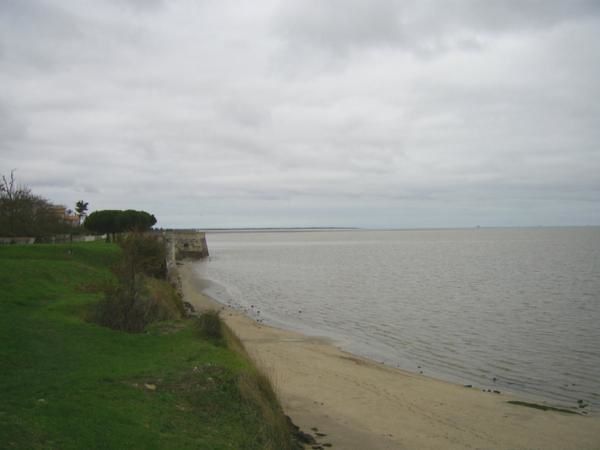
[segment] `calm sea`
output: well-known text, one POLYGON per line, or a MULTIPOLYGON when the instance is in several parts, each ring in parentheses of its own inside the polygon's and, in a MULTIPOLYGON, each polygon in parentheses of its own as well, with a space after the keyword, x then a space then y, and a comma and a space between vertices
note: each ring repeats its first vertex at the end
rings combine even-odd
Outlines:
POLYGON ((252 233, 209 233, 207 237, 211 258, 195 265, 198 275, 207 281, 205 292, 220 301, 248 311, 251 316, 268 324, 331 338, 342 348, 395 367, 484 389, 494 389, 569 407, 588 404, 582 411, 600 411, 600 228, 476 229, 446 230, 276 232, 252 233))

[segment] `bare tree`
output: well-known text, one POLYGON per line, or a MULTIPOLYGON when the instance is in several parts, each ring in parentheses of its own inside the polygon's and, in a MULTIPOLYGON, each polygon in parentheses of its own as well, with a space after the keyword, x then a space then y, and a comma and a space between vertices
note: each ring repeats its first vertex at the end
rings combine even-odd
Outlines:
POLYGON ((15 170, 11 170, 10 177, 2 175, 0 182, 0 235, 9 236, 39 236, 48 235, 63 231, 64 225, 61 219, 52 212, 52 205, 44 198, 34 195, 28 187, 17 184, 14 174, 15 170))
POLYGON ((17 194, 18 190, 15 179, 14 174, 15 169, 11 170, 10 179, 7 179, 5 175, 2 175, 2 180, 0 183, 0 194, 2 198, 6 197, 9 200, 13 200, 17 194))

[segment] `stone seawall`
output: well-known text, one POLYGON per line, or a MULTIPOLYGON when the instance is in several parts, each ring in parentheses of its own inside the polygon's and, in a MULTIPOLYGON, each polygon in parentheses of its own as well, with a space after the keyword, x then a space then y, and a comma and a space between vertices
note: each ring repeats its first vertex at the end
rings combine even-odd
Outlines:
POLYGON ((166 230, 164 235, 167 246, 168 259, 175 261, 179 261, 185 259, 201 259, 209 256, 205 233, 194 230, 166 230))
MULTIPOLYGON (((193 230, 167 230, 162 233, 166 248, 166 257, 167 277, 169 281, 182 296, 183 294, 181 280, 178 268, 178 261, 185 259, 201 259, 209 256, 205 233, 193 230)), ((185 307, 188 314, 194 314, 194 309, 189 303, 184 302, 185 307)))

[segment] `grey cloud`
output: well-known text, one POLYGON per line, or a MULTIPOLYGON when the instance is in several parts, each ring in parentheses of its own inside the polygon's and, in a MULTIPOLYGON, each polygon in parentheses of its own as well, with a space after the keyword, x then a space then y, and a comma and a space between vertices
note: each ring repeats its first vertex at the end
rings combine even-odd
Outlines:
POLYGON ((246 102, 241 98, 231 97, 221 102, 216 107, 223 115, 226 120, 229 119, 233 120, 240 125, 250 127, 257 127, 262 125, 266 122, 270 120, 270 114, 268 110, 260 105, 246 102))
POLYGON ((49 1, 42 2, 2 2, 0 37, 4 56, 0 58, 0 153, 4 172, 16 166, 20 179, 54 201, 70 204, 84 197, 94 209, 125 207, 145 208, 156 214, 162 226, 231 226, 324 225, 417 226, 600 223, 598 203, 600 160, 600 106, 591 100, 600 96, 598 9, 595 2, 356 2, 258 2, 243 7, 227 2, 153 2, 147 7, 134 0, 129 3, 49 1), (431 52, 437 58, 414 58, 431 52))
POLYGON ((121 7, 125 6, 137 12, 156 12, 162 8, 166 6, 165 0, 109 0, 117 7, 121 7))
POLYGON ((25 138, 27 132, 27 128, 25 119, 20 117, 11 104, 0 99, 0 145, 4 150, 6 152, 14 152, 16 143, 17 143, 25 138))
POLYGON ((35 0, 4 0, 0 5, 0 19, 3 25, 4 33, 16 28, 24 35, 28 35, 34 40, 44 37, 51 37, 63 39, 69 39, 81 35, 81 24, 78 24, 77 19, 73 14, 58 6, 43 1, 35 0))
MULTIPOLYGON (((149 35, 142 26, 132 27, 123 24, 121 20, 104 19, 102 15, 94 16, 94 10, 82 3, 62 3, 34 0, 7 0, 0 3, 0 41, 2 52, 0 67, 7 72, 18 70, 18 75, 64 71, 70 68, 81 67, 85 69, 102 64, 119 56, 123 58, 129 57, 144 37, 149 35)), ((102 7, 96 12, 102 12, 102 7)))
POLYGON ((54 70, 69 61, 76 55, 80 59, 89 58, 88 54, 76 50, 82 48, 79 44, 89 31, 87 29, 91 24, 85 22, 72 13, 59 6, 40 1, 30 0, 21 1, 7 0, 0 7, 0 42, 2 42, 3 53, 1 61, 4 70, 11 70, 15 64, 21 64, 20 69, 28 68, 40 71, 54 70))
POLYGON ((335 55, 344 54, 355 49, 386 47, 402 49, 423 56, 435 55, 451 49, 480 50, 490 34, 517 32, 550 28, 572 20, 587 20, 600 14, 600 3, 594 0, 579 0, 567 2, 559 0, 534 0, 482 1, 474 0, 412 1, 378 0, 367 2, 359 0, 338 0, 323 2, 315 0, 300 2, 285 3, 280 12, 276 29, 294 49, 308 46, 317 52, 325 50, 335 55))

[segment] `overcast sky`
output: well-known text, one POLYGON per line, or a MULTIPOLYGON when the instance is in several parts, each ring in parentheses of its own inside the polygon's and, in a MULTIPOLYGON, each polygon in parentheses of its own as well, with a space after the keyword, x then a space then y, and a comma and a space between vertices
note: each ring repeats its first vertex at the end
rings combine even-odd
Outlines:
POLYGON ((79 198, 89 202, 91 209, 143 209, 155 214, 163 227, 347 226, 380 227, 431 227, 541 225, 600 225, 600 1, 350 0, 272 0, 247 2, 220 0, 0 0, 0 173, 16 169, 16 179, 52 201, 73 207, 79 198))

